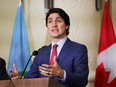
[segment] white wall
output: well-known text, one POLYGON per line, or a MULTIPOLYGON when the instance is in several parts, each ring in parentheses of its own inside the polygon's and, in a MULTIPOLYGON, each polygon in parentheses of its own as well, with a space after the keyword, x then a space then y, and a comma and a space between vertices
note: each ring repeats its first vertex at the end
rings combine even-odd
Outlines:
POLYGON ((6 64, 8 62, 8 58, 10 50, 10 45, 12 36, 12 32, 14 25, 14 19, 16 14, 16 10, 18 6, 19 1, 15 0, 9 0, 11 1, 5 0, 0 0, 0 57, 4 58, 6 60, 6 64))

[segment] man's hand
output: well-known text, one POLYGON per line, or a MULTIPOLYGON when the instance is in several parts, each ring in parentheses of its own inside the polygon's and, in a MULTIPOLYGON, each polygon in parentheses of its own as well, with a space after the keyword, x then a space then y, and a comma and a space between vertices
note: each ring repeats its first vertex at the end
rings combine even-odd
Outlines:
POLYGON ((54 61, 54 65, 42 64, 43 65, 39 66, 39 70, 41 73, 42 74, 46 76, 53 77, 51 76, 55 76, 61 79, 63 78, 64 72, 61 68, 57 62, 56 57, 55 55, 54 61))
POLYGON ((11 79, 18 79, 19 77, 17 68, 15 64, 13 64, 14 71, 11 70, 10 73, 11 79))

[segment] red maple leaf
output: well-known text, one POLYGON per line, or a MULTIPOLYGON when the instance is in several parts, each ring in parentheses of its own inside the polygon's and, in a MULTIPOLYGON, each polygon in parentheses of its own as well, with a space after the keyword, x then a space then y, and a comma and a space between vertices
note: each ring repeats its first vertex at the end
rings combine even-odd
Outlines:
POLYGON ((108 80, 110 72, 106 72, 106 69, 105 71, 104 66, 102 62, 97 68, 96 71, 95 83, 94 87, 116 87, 116 78, 109 83, 108 84, 108 80))

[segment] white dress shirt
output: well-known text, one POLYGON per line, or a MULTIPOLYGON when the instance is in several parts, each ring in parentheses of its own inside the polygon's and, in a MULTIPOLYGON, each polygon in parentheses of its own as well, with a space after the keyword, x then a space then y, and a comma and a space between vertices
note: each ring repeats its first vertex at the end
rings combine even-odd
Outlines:
MULTIPOLYGON (((50 59, 51 57, 51 56, 54 44, 57 44, 58 45, 57 50, 57 58, 63 46, 67 39, 67 37, 66 37, 62 39, 56 43, 52 42, 51 50, 50 59)), ((64 74, 63 79, 60 79, 64 81, 66 80, 66 71, 64 69, 64 74)))

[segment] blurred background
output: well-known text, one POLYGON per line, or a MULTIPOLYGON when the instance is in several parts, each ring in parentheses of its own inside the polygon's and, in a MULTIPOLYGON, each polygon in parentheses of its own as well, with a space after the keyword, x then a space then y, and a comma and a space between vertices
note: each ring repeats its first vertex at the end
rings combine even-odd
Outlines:
MULTIPOLYGON (((30 50, 31 52, 36 49, 38 49, 44 45, 46 45, 50 43, 50 38, 45 25, 45 18, 47 10, 48 8, 49 10, 49 5, 54 7, 58 7, 63 9, 67 12, 70 17, 71 26, 70 27, 70 32, 68 37, 72 40, 77 42, 82 43, 86 45, 88 49, 89 63, 89 70, 90 68, 89 77, 89 82, 87 86, 88 87, 93 87, 94 83, 94 75, 96 67, 96 61, 98 52, 99 40, 101 25, 102 20, 102 16, 103 8, 105 0, 98 0, 98 2, 97 4, 97 0, 48 0, 49 1, 53 1, 53 3, 49 2, 46 2, 47 0, 22 0, 23 7, 26 25, 27 27, 27 31, 29 43, 30 50)), ((10 50, 11 43, 13 30, 16 13, 20 0, 0 0, 0 57, 4 58, 6 60, 6 64, 8 65, 8 61, 10 50)), ((109 4, 110 8, 109 9, 115 31, 116 31, 116 4, 116 0, 109 0, 109 4)))

